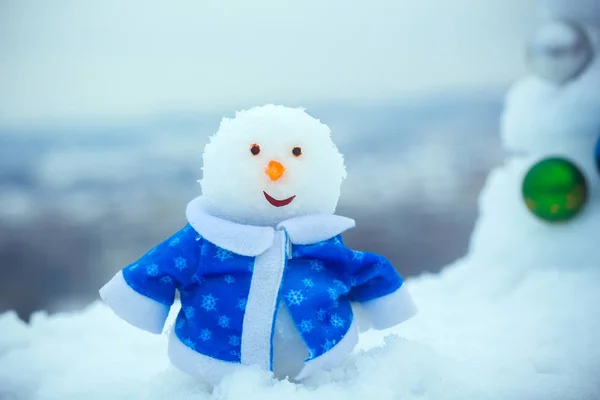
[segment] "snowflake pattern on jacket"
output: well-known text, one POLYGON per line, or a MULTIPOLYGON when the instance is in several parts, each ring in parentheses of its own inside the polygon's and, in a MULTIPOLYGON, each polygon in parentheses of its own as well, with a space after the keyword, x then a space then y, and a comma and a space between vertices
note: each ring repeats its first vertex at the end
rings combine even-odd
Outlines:
MULTIPOLYGON (((182 307, 175 321, 175 333, 182 343, 198 353, 223 361, 240 363, 244 317, 249 300, 249 295, 256 258, 240 255, 209 242, 189 224, 181 230, 148 252, 135 262, 122 270, 124 280, 134 291, 168 307, 174 304, 176 289, 180 292, 182 307)), ((329 351, 343 338, 352 324, 353 316, 351 302, 367 302, 395 292, 403 285, 403 279, 383 256, 352 250, 345 246, 341 234, 314 244, 291 246, 291 253, 287 252, 279 293, 309 351, 309 361, 329 351)))

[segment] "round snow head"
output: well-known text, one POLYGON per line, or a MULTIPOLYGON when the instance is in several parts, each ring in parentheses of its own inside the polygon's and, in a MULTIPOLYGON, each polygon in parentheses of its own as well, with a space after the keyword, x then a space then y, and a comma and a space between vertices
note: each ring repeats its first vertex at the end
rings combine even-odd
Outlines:
POLYGON ((282 221, 293 217, 312 214, 334 213, 340 194, 341 184, 346 175, 343 158, 332 141, 330 129, 323 123, 307 114, 304 109, 270 105, 237 112, 234 119, 224 118, 218 131, 206 146, 203 157, 203 178, 201 184, 205 203, 210 212, 216 216, 238 223, 265 226, 273 226, 282 221))

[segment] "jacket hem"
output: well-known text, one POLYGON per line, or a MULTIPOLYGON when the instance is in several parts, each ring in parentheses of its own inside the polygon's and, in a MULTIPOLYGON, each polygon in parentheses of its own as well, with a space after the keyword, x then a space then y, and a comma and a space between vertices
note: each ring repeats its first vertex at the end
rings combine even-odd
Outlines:
POLYGON ((218 385, 224 377, 244 367, 241 363, 230 362, 221 360, 208 356, 202 354, 185 345, 179 338, 174 329, 169 333, 168 356, 172 364, 181 371, 194 376, 203 378, 206 383, 214 386, 218 385))
MULTIPOLYGON (((224 377, 238 371, 246 366, 240 363, 223 361, 200 353, 185 345, 173 330, 169 333, 168 355, 172 364, 181 371, 194 376, 198 376, 204 379, 208 383, 214 386, 218 385, 224 377)), ((293 379, 297 381, 305 379, 322 370, 331 370, 339 366, 346 360, 348 355, 354 350, 358 342, 358 328, 356 322, 353 321, 344 337, 330 350, 318 357, 304 363, 304 367, 300 371, 293 379)))
POLYGON ((320 356, 311 360, 307 361, 302 369, 294 379, 299 381, 305 379, 314 374, 322 370, 329 371, 339 366, 345 361, 347 357, 354 349, 358 343, 359 338, 358 331, 358 325, 354 318, 348 330, 342 339, 334 346, 331 349, 320 356))

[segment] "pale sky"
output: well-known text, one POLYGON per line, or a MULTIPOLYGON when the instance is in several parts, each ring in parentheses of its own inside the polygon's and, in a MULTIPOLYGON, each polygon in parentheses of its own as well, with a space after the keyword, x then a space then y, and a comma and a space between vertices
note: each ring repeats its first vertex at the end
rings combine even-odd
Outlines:
POLYGON ((186 1, 120 0, 0 0, 0 127, 42 124, 54 121, 124 117, 171 111, 202 111, 275 102, 323 101, 329 99, 378 99, 408 96, 442 90, 483 88, 506 84, 525 73, 523 56, 525 41, 533 27, 536 0, 368 0, 192 0, 186 1))

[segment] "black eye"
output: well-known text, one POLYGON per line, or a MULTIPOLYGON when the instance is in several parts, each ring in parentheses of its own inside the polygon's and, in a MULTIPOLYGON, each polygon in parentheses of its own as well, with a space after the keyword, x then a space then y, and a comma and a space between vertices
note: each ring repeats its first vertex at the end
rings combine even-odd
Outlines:
POLYGON ((294 147, 292 151, 292 154, 297 157, 299 157, 302 153, 302 151, 300 147, 294 147))
POLYGON ((256 156, 257 155, 260 153, 260 146, 256 144, 253 144, 250 149, 250 152, 254 155, 256 156))

